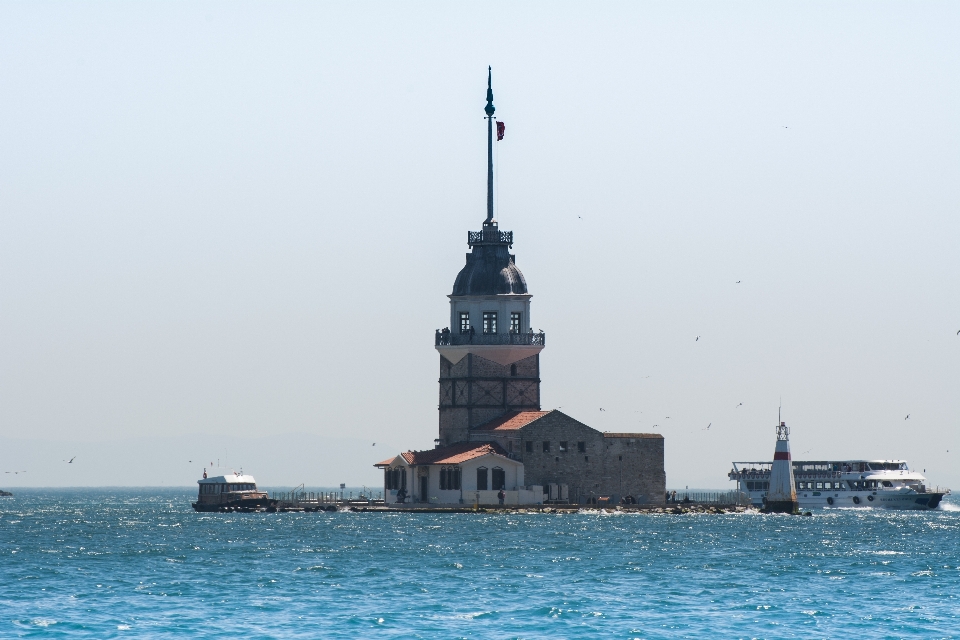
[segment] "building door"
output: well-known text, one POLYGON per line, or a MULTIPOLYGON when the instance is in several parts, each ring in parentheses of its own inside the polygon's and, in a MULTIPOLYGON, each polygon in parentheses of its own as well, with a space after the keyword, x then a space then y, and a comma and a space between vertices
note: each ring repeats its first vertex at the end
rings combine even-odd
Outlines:
POLYGON ((494 467, 492 471, 492 489, 495 490, 505 489, 505 474, 504 470, 500 467, 494 467))
POLYGON ((421 488, 420 486, 421 502, 429 502, 429 476, 425 476, 420 479, 421 488))

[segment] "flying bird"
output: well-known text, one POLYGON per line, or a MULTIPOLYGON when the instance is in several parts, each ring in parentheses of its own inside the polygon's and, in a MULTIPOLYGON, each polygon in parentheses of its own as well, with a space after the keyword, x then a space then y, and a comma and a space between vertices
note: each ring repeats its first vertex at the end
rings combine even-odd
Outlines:
POLYGON ((742 406, 743 403, 742 402, 738 404, 735 408, 739 408, 737 407, 742 406))
POLYGON ((738 284, 742 282, 739 280, 735 282, 738 283, 738 284))
POLYGON ((372 445, 373 446, 377 445, 376 444, 375 441, 372 445))
POLYGON ((601 411, 606 411, 602 408, 598 409, 601 411))
POLYGON ((712 425, 712 422, 708 424, 708 426, 703 430, 709 430, 712 425))
POLYGON ((910 414, 906 414, 908 415, 903 419, 906 420, 910 418, 910 414))
POLYGON ((76 455, 69 460, 70 461, 64 460, 64 462, 67 462, 69 464, 73 463, 74 459, 75 461, 76 455))
POLYGON ((700 336, 697 336, 695 340, 696 341, 698 341, 700 336))

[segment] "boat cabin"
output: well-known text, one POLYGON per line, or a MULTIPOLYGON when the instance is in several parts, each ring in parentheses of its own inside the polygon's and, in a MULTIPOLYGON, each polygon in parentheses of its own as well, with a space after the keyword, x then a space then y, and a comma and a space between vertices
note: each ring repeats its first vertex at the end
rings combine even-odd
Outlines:
POLYGON ((211 505, 238 502, 245 500, 257 500, 267 498, 267 493, 258 490, 253 476, 240 474, 235 472, 228 474, 207 477, 206 468, 203 479, 198 480, 198 504, 211 505))

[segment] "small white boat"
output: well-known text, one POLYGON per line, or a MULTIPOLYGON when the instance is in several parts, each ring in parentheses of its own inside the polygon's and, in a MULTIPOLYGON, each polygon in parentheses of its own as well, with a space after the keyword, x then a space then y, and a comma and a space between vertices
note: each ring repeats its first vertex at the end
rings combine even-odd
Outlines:
MULTIPOLYGON (((951 492, 945 488, 931 488, 922 474, 910 470, 906 462, 901 460, 841 460, 837 461, 792 461, 798 502, 801 509, 839 507, 870 507, 906 510, 923 510, 936 508, 944 496, 951 492)), ((734 462, 728 478, 738 482, 739 491, 748 495, 755 506, 763 508, 769 488, 772 461, 760 462, 734 462)))

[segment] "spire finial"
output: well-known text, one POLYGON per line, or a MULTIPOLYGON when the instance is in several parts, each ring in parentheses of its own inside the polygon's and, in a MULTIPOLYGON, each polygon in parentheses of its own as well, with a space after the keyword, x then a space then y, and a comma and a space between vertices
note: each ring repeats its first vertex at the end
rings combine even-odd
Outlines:
POLYGON ((488 117, 492 117, 495 112, 495 108, 493 104, 492 79, 492 67, 488 66, 488 85, 487 94, 486 101, 487 99, 487 104, 485 108, 485 112, 488 117))

